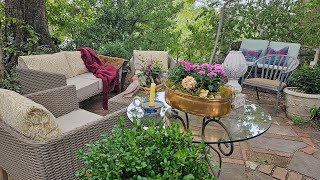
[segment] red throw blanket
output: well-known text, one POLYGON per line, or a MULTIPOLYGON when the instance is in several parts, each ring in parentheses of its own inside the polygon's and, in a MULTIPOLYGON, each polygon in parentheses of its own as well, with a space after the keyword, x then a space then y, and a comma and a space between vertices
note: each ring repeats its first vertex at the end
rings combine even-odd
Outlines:
POLYGON ((79 48, 78 51, 81 51, 81 58, 82 58, 87 69, 91 72, 98 78, 102 79, 103 85, 103 109, 109 110, 108 109, 108 94, 116 88, 116 90, 120 90, 119 77, 117 69, 112 65, 106 65, 102 64, 97 55, 91 48, 79 48))

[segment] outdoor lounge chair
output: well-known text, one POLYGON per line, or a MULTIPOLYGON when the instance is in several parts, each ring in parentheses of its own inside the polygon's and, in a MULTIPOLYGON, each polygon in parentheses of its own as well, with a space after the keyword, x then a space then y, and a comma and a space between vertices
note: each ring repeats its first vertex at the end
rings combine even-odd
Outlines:
POLYGON ((19 132, 0 118, 0 172, 3 168, 11 178, 15 180, 36 180, 59 179, 64 180, 77 179, 75 175, 76 171, 84 166, 84 162, 77 158, 77 151, 81 148, 83 149, 87 143, 101 139, 101 134, 106 133, 111 133, 114 126, 118 121, 119 116, 123 115, 126 126, 131 127, 131 121, 127 119, 126 112, 126 108, 122 109, 115 107, 109 109, 118 110, 104 117, 79 109, 78 104, 75 86, 64 86, 56 88, 26 95, 26 97, 42 105, 55 116, 59 123, 62 134, 46 141, 38 141, 32 140, 19 132))
POLYGON ((290 43, 274 42, 270 42, 269 47, 277 50, 285 47, 289 47, 288 55, 267 55, 260 58, 253 64, 249 71, 246 78, 242 83, 243 84, 249 86, 255 87, 258 100, 259 98, 258 88, 270 90, 276 92, 275 113, 279 112, 278 111, 278 103, 281 92, 286 85, 287 80, 291 72, 297 68, 299 64, 298 56, 300 48, 300 44, 290 43))

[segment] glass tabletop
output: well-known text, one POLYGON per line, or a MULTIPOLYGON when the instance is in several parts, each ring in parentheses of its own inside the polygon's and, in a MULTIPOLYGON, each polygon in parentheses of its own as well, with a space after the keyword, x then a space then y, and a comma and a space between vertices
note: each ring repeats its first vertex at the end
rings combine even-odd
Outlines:
MULTIPOLYGON (((247 140, 258 136, 264 133, 270 128, 272 120, 271 115, 267 112, 261 107, 253 102, 247 101, 244 106, 236 109, 231 110, 229 114, 219 119, 215 118, 216 119, 210 121, 206 126, 204 126, 203 117, 187 114, 178 110, 170 108, 167 109, 164 116, 164 119, 167 125, 169 125, 173 122, 180 124, 180 129, 185 132, 186 130, 183 125, 182 121, 177 118, 173 118, 178 116, 182 118, 185 124, 188 117, 189 123, 189 129, 192 133, 195 142, 201 142, 203 140, 209 144, 217 144, 222 143, 235 142, 247 140)), ((206 118, 205 121, 211 120, 210 118, 206 118)))

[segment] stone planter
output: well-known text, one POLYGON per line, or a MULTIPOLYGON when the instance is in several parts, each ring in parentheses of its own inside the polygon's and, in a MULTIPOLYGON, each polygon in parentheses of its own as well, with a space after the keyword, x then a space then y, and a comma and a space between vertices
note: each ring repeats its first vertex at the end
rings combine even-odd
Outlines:
POLYGON ((299 92, 297 88, 295 87, 288 87, 284 89, 285 97, 286 115, 291 119, 295 116, 299 116, 303 118, 305 121, 309 121, 310 115, 309 111, 311 107, 316 106, 320 106, 320 94, 307 94, 299 92))

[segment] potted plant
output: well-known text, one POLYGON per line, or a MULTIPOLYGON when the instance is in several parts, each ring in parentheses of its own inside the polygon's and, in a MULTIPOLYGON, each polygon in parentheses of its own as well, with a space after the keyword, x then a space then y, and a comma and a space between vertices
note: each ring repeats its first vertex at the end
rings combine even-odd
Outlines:
POLYGON ((88 145, 88 151, 80 150, 79 155, 85 162, 85 167, 77 171, 76 176, 82 179, 215 179, 208 171, 208 165, 204 159, 203 151, 204 145, 203 143, 196 145, 192 143, 191 133, 185 134, 180 132, 178 125, 173 123, 169 127, 163 128, 161 124, 158 128, 152 120, 145 122, 149 123, 147 131, 135 122, 132 128, 129 129, 124 126, 123 118, 120 117, 119 124, 115 126, 112 135, 104 135, 103 139, 88 145))
POLYGON ((166 85, 166 100, 168 104, 175 108, 183 111, 189 113, 199 115, 206 117, 220 117, 230 112, 231 106, 231 99, 234 94, 231 87, 225 85, 227 80, 226 76, 224 74, 224 70, 220 64, 211 65, 209 64, 204 64, 200 65, 196 64, 193 65, 189 62, 184 61, 180 61, 176 67, 169 70, 168 80, 165 85, 166 85))
POLYGON ((299 68, 289 77, 288 81, 287 86, 289 86, 284 89, 285 99, 286 113, 289 118, 296 116, 300 116, 305 120, 309 120, 310 116, 309 110, 314 106, 320 106, 320 66, 311 67, 305 64, 299 68))
POLYGON ((162 69, 162 65, 158 60, 150 58, 146 63, 145 60, 142 60, 143 64, 140 64, 141 68, 142 67, 139 71, 138 76, 141 87, 142 92, 147 93, 149 93, 151 83, 155 83, 156 85, 156 89, 158 90, 162 88, 162 74, 163 70, 162 69))

